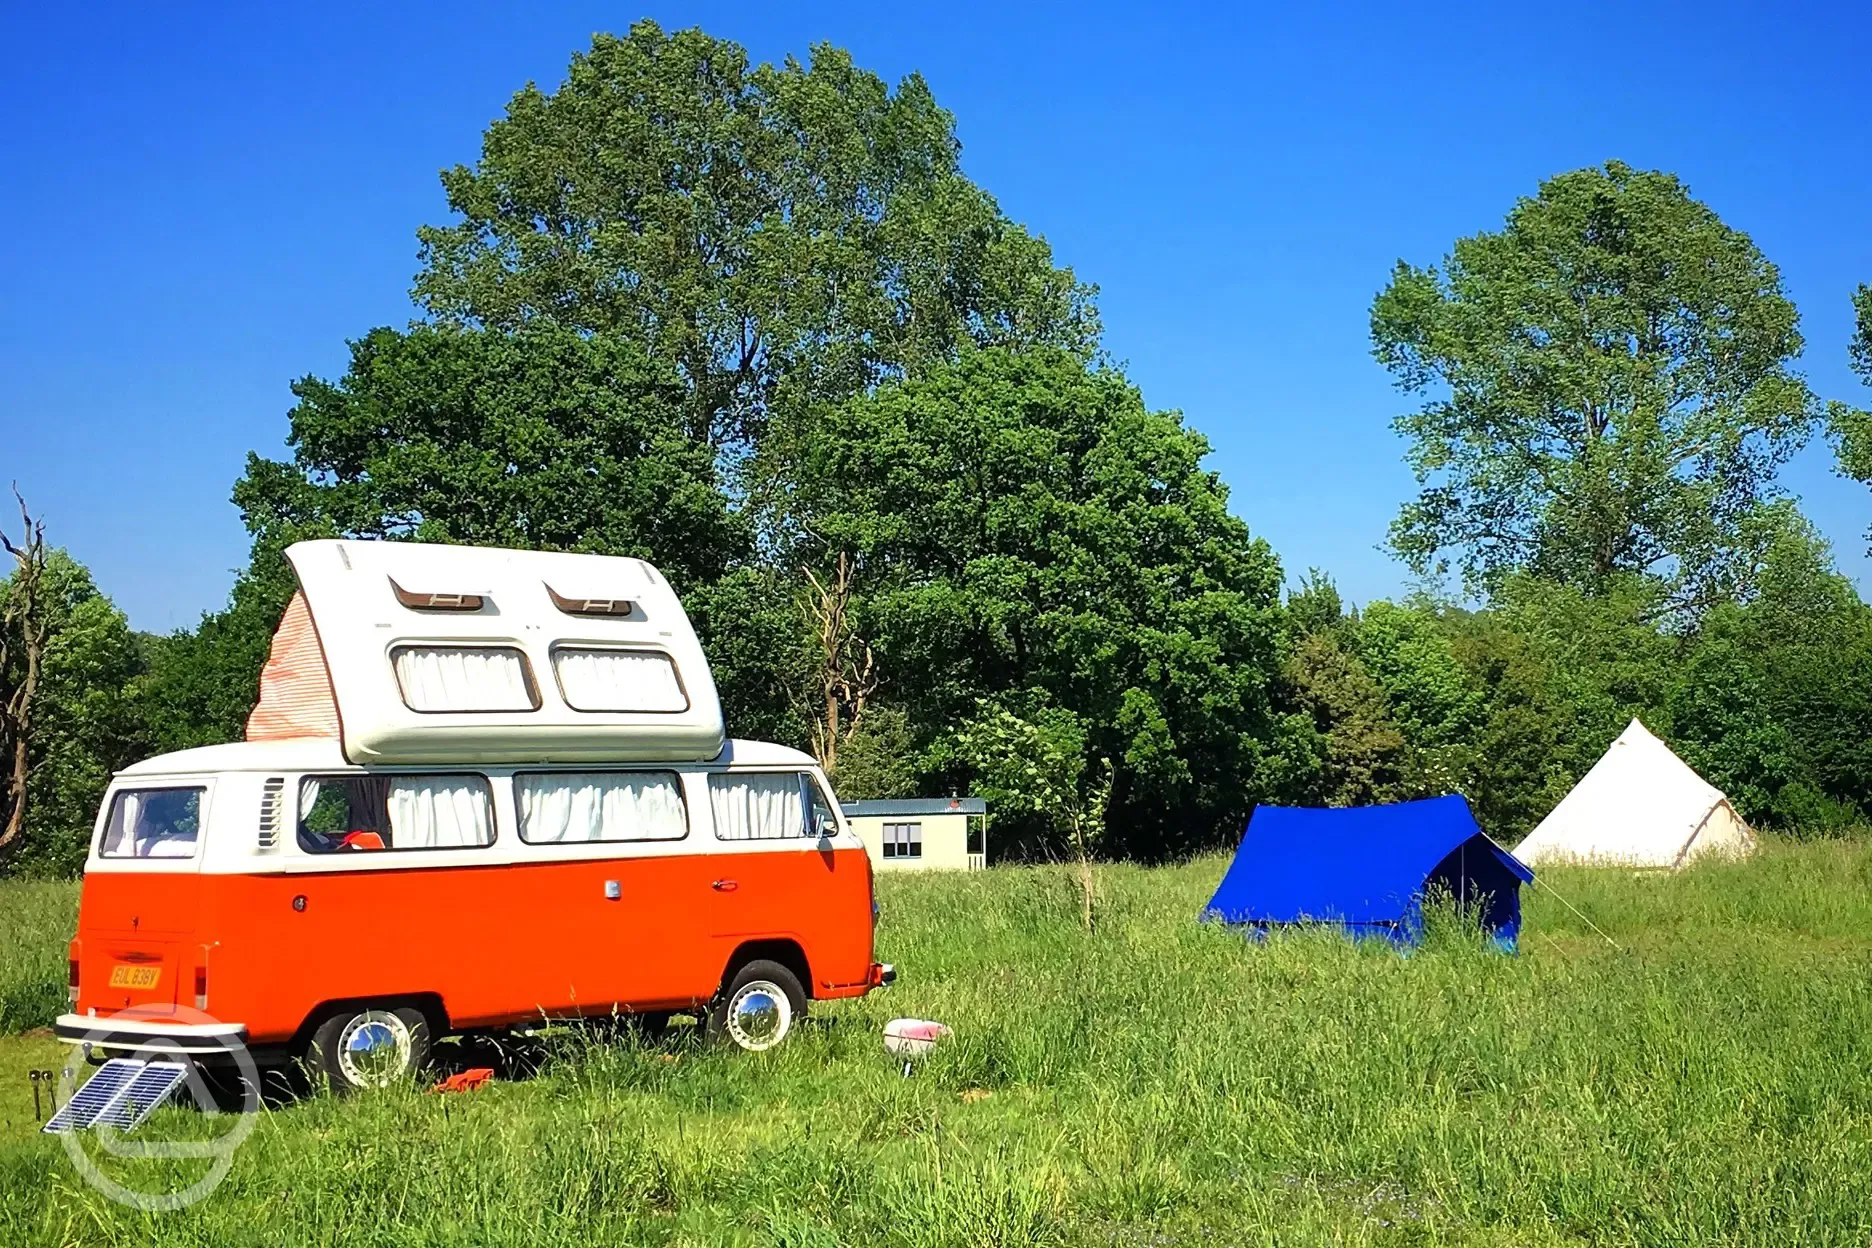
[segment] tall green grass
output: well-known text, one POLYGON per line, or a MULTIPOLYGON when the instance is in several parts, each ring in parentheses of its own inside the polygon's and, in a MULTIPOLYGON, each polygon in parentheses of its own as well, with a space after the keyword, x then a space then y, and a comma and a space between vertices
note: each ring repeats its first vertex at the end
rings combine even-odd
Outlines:
POLYGON ((66 881, 0 881, 0 1035, 49 1025, 67 1003, 67 945, 76 927, 78 883, 66 881))
MULTIPOLYGON (((1667 877, 1552 870, 1529 896, 1522 955, 1502 957, 1444 923, 1410 955, 1309 932, 1254 943, 1195 918, 1224 866, 1219 858, 1168 869, 1101 868, 1102 923, 1083 933, 1071 879, 1051 868, 881 879, 880 954, 903 969, 897 989, 815 1012, 815 1023, 777 1052, 756 1057, 706 1050, 680 1035, 659 1045, 562 1039, 538 1076, 451 1098, 400 1092, 341 1102, 320 1098, 266 1114, 219 1192, 184 1213, 137 1215, 111 1204, 78 1181, 60 1147, 21 1128, 0 1139, 0 1243, 145 1245, 494 1243, 834 1245, 1633 1244, 1865 1244, 1872 1233, 1872 852, 1855 843, 1773 846, 1755 861, 1667 877), (881 1023, 903 1013, 946 1020, 956 1035, 906 1078, 880 1045, 881 1023), (1605 932, 1600 936, 1555 898, 1563 895, 1605 932)), ((145 1130, 198 1133, 215 1125, 177 1109, 145 1130)), ((158 1163, 122 1161, 115 1171, 150 1178, 158 1163)), ((185 1183, 201 1164, 176 1162, 170 1176, 185 1183)))

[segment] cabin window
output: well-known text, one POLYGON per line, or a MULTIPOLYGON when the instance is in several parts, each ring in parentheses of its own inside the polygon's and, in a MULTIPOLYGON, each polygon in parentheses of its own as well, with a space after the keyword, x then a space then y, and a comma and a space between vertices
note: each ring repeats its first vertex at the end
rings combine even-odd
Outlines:
POLYGON ((195 855, 200 831, 201 800, 205 791, 201 786, 122 790, 115 794, 100 846, 101 858, 190 858, 195 855))
POLYGON ((804 777, 798 772, 783 773, 716 773, 709 776, 709 792, 717 839, 725 840, 759 840, 798 838, 807 834, 803 783, 804 777))
POLYGON ((404 701, 412 710, 424 713, 533 711, 539 708, 539 698, 525 654, 516 647, 409 645, 397 647, 393 654, 393 666, 404 701))
POLYGON ((564 701, 573 709, 586 712, 677 713, 689 709, 689 701, 670 656, 657 651, 563 646, 554 648, 552 659, 564 701))
POLYGON ((299 786, 297 840, 307 853, 470 848, 493 844, 494 827, 489 786, 484 777, 464 775, 353 775, 303 778, 299 786))
POLYGON ((898 822, 882 824, 882 857, 886 859, 920 859, 922 855, 922 833, 921 824, 916 822, 898 822))
POLYGON ((810 802, 810 815, 809 834, 819 835, 823 828, 830 835, 836 835, 838 826, 834 803, 816 777, 809 777, 807 782, 808 798, 810 802))
POLYGON ((679 776, 671 771, 537 773, 514 776, 521 840, 535 844, 678 840, 687 836, 687 815, 679 776))

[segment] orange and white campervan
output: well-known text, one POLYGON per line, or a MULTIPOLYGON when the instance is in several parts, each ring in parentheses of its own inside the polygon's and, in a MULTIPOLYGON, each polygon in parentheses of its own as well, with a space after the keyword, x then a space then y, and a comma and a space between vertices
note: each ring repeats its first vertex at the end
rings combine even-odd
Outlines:
POLYGON ((276 635, 245 741, 158 756, 118 773, 104 797, 86 869, 77 935, 70 947, 72 1010, 57 1021, 59 1035, 102 1051, 157 1047, 206 1059, 241 1043, 259 1057, 304 1055, 338 1088, 378 1085, 414 1071, 435 1035, 617 1012, 653 1028, 686 1011, 750 1050, 779 1044, 815 999, 859 996, 892 978, 874 959, 870 862, 811 757, 777 745, 725 739, 713 677, 679 600, 652 565, 633 559, 396 543, 314 541, 287 551, 300 584, 276 635))

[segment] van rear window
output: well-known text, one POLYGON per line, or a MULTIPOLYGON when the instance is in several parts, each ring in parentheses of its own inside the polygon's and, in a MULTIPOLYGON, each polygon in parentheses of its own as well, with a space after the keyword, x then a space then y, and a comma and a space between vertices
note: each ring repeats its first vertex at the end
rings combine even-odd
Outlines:
POLYGON ((493 844, 494 828, 491 797, 487 779, 472 775, 353 775, 304 778, 299 784, 297 841, 307 853, 470 848, 493 844))
POLYGON ((199 838, 201 801, 204 790, 201 786, 123 790, 115 793, 100 845, 101 858, 190 858, 194 856, 199 838))

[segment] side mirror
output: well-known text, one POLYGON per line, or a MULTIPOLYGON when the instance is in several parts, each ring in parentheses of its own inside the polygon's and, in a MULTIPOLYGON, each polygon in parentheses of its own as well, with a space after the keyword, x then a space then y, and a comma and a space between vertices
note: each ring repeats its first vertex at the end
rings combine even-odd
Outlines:
POLYGON ((835 839, 838 834, 838 827, 834 818, 829 814, 822 814, 817 817, 815 830, 818 839, 835 839))

